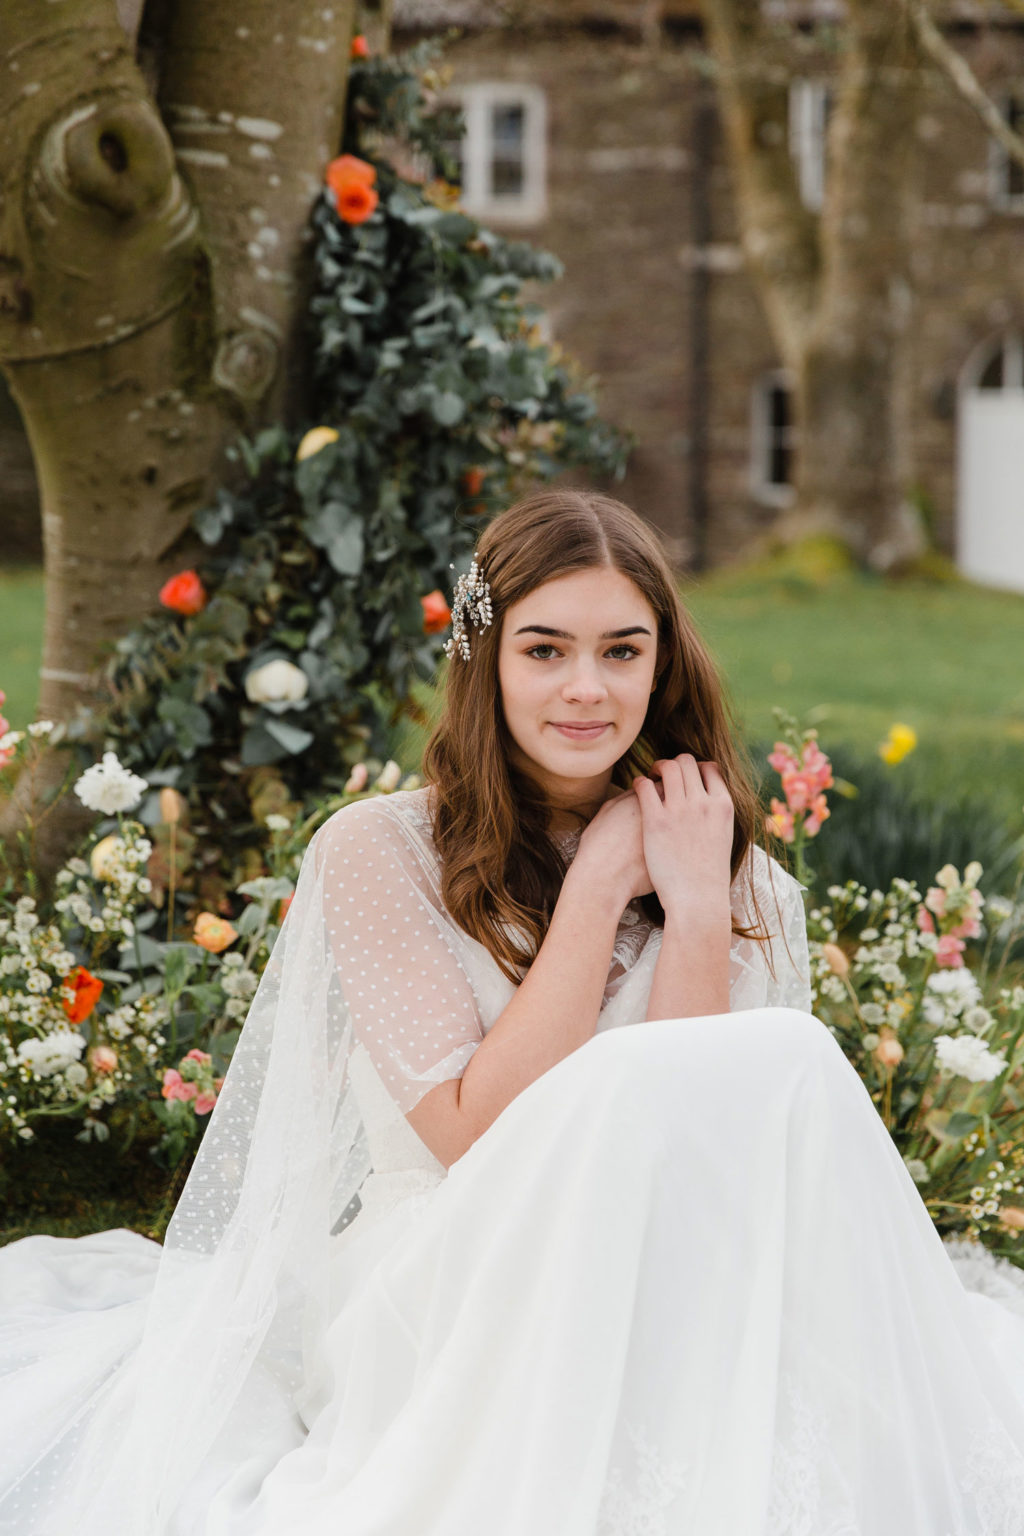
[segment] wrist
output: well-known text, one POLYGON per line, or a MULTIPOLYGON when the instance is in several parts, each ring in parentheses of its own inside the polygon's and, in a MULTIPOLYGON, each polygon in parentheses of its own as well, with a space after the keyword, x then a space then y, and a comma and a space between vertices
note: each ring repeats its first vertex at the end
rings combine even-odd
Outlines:
POLYGON ((617 926, 624 910, 632 898, 632 892, 625 883, 595 869, 589 869, 576 858, 567 870, 558 903, 565 900, 575 909, 584 909, 596 919, 605 917, 617 926))
POLYGON ((666 930, 675 930, 712 935, 723 932, 731 933, 732 921, 730 894, 727 887, 723 893, 668 892, 659 896, 664 911, 666 930))

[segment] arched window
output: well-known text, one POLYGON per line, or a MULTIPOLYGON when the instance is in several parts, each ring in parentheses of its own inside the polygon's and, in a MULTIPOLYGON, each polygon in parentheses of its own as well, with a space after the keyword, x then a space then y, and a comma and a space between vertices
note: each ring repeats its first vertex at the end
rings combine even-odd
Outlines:
POLYGON ((772 370, 762 375, 755 383, 752 394, 751 411, 751 491, 763 504, 781 506, 792 501, 796 436, 792 413, 792 390, 790 378, 783 370, 772 370))

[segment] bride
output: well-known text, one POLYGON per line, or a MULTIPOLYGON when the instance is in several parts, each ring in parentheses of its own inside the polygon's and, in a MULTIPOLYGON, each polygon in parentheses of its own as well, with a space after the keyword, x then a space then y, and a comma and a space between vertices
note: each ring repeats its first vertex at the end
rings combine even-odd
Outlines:
POLYGON ((428 788, 355 802, 331 817, 309 844, 296 894, 163 1248, 125 1230, 74 1240, 30 1237, 0 1252, 0 1530, 20 1536, 624 1536, 1021 1536, 1024 1531, 1024 1294, 1017 1271, 943 1245, 863 1085, 827 1029, 812 1016, 800 888, 757 844, 758 805, 729 735, 719 685, 650 530, 623 505, 591 492, 551 490, 522 501, 490 525, 456 594, 444 712, 426 753, 428 788))

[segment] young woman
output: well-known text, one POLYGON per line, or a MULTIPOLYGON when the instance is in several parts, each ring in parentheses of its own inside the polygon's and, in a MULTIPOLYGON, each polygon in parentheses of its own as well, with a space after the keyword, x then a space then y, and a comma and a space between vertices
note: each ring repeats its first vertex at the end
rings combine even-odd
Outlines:
POLYGON ((1015 1271, 946 1252, 862 1084, 828 1031, 811 1016, 800 890, 757 844, 757 803, 731 740, 713 667, 682 608, 654 537, 625 506, 587 492, 553 491, 520 502, 490 525, 457 595, 444 713, 426 754, 427 789, 357 802, 333 816, 310 843, 293 903, 163 1250, 125 1231, 72 1241, 30 1238, 0 1253, 0 1530, 26 1536, 74 1529, 76 1536, 955 1536, 1019 1536, 1024 1526, 1024 1294, 1015 1271))

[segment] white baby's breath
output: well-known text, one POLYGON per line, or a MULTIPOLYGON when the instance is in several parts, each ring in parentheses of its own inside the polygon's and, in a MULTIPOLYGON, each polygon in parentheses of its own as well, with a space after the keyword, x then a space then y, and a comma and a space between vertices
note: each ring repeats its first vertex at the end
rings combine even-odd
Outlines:
POLYGON ((1003 1071, 1007 1064, 1006 1058, 989 1050, 981 1039, 972 1035, 949 1036, 940 1034, 935 1041, 937 1059, 943 1068, 953 1074, 974 1082, 992 1081, 1003 1071))

